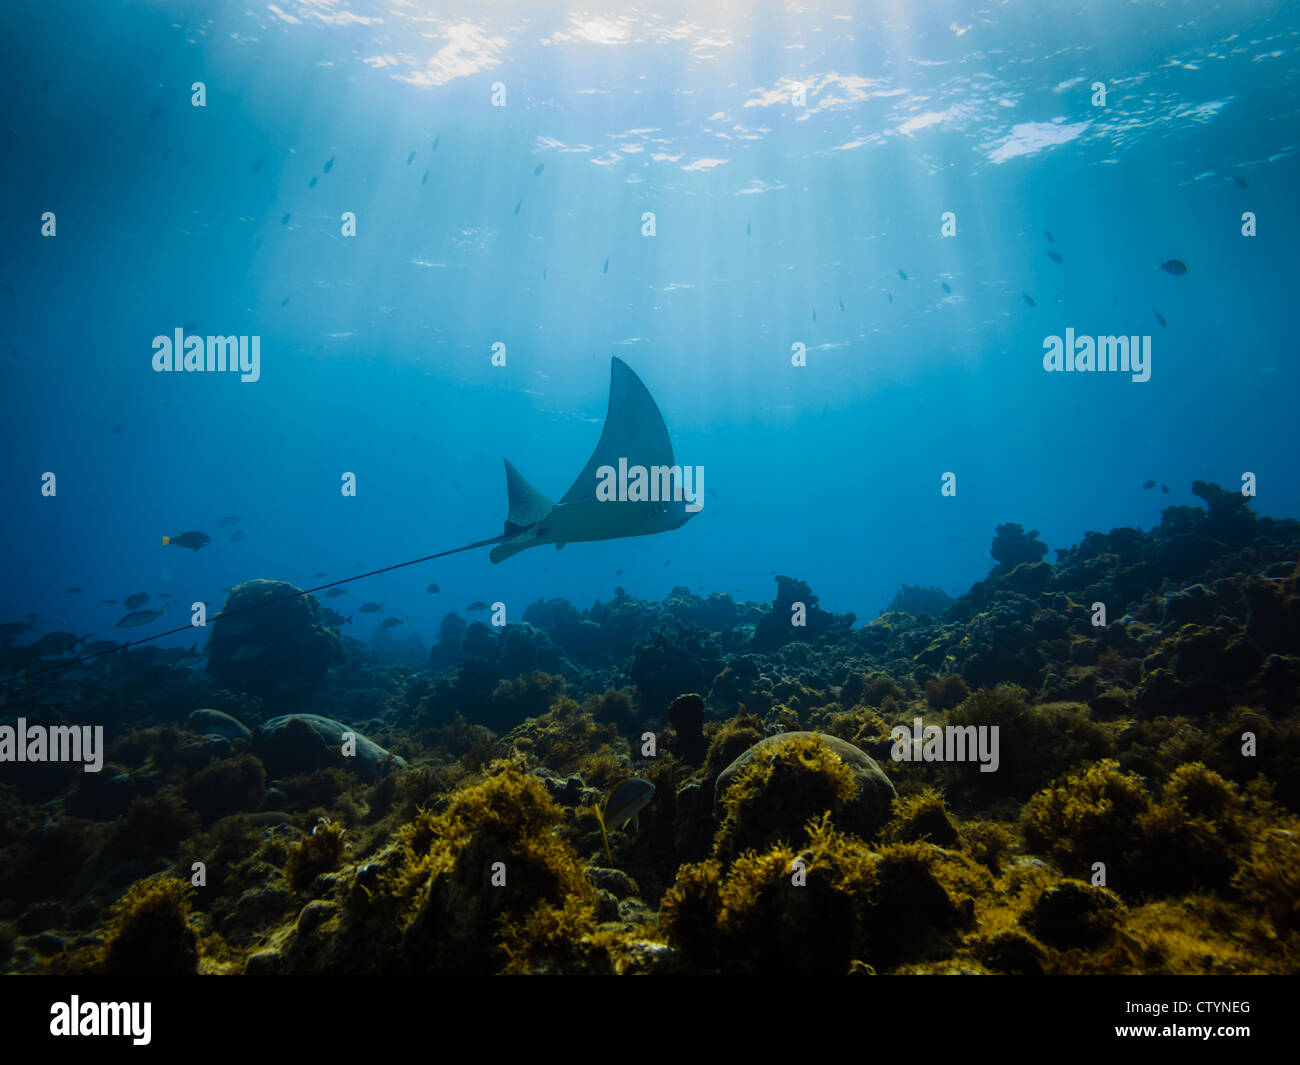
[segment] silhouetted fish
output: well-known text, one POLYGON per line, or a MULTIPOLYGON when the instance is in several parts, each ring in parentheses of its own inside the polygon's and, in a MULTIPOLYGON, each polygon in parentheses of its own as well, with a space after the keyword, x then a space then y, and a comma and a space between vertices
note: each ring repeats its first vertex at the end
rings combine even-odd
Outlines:
POLYGON ((1163 315, 1157 310, 1153 309, 1153 313, 1159 323, 1163 327, 1167 327, 1167 322, 1163 315))
POLYGON ((242 516, 222 516, 217 523, 217 527, 221 528, 228 527, 242 520, 242 516))
POLYGON ((257 173, 260 169, 264 160, 260 158, 251 166, 251 173, 257 173))
POLYGON ((436 136, 434 141, 432 144, 432 149, 430 150, 436 151, 438 147, 440 139, 440 135, 436 136))
POLYGON ((430 583, 426 589, 426 592, 430 594, 438 594, 440 591, 440 587, 435 583, 430 583))
POLYGON ((282 226, 286 226, 290 219, 291 215, 288 211, 281 217, 280 223, 282 226))
POLYGON ((1249 188, 1248 183, 1244 177, 1240 175, 1233 175, 1233 179, 1239 188, 1249 188))
POLYGON ((604 275, 608 273, 609 264, 609 260, 607 257, 604 262, 603 271, 604 275))
POLYGON ((326 591, 325 595, 332 598, 341 596, 346 594, 346 590, 339 587, 333 587, 326 591))
POLYGON ((1063 263, 1063 256, 1054 250, 1048 248, 1047 253, 1048 257, 1053 261, 1057 263, 1063 263))
POLYGON ((318 178, 313 176, 309 183, 309 188, 313 188, 317 186, 318 178))
POLYGON ((124 628, 140 626, 151 622, 163 616, 163 611, 143 610, 129 613, 116 623, 116 627, 124 628))
POLYGON ((845 310, 843 300, 839 298, 839 308, 843 313, 845 310))
POLYGON ((812 312, 812 320, 815 322, 817 319, 815 308, 812 312))
POLYGON ((83 591, 80 587, 70 587, 65 590, 65 594, 77 594, 83 591))
POLYGON ((941 282, 941 287, 945 293, 951 294, 951 289, 949 285, 945 282, 941 282))
POLYGON ((114 599, 105 599, 100 601, 105 604, 116 605, 118 604, 118 601, 114 599))
POLYGON ((1168 485, 1162 484, 1161 489, 1162 493, 1169 494, 1170 492, 1168 485))
POLYGON ((902 269, 898 269, 897 273, 902 280, 906 281, 908 280, 908 276, 902 269))
POLYGON ((426 170, 422 176, 421 181, 421 185, 426 184, 430 171, 426 170))
POLYGON ((334 162, 334 157, 331 157, 325 164, 323 168, 323 172, 327 174, 331 172, 334 162))
POLYGON ((411 151, 408 157, 408 166, 413 161, 416 155, 416 151, 411 151))
POLYGON ((887 294, 888 296, 888 301, 891 305, 892 303, 892 291, 891 291, 887 294))
POLYGON ((383 607, 382 603, 369 602, 358 608, 361 613, 374 613, 382 611, 383 607))
POLYGON ((404 624, 406 619, 399 619, 395 617, 388 617, 380 624, 380 628, 387 629, 396 627, 404 624))
POLYGON ((514 209, 514 214, 518 215, 520 211, 522 203, 522 200, 519 200, 516 205, 514 209))
POLYGON ((1026 303, 1032 308, 1036 308, 1036 301, 1026 292, 1022 292, 1022 296, 1026 303))
POLYGON ((747 237, 751 235, 751 224, 747 221, 746 229, 746 233, 747 237))
POLYGON ((1055 243, 1055 238, 1051 232, 1044 230, 1043 234, 1047 241, 1051 243, 1055 243))
POLYGON ((162 536, 162 545, 175 545, 196 551, 210 543, 211 539, 207 534, 197 531, 188 531, 176 536, 162 536))
POLYGON ((1188 273, 1188 267, 1183 261, 1175 259, 1169 259, 1160 264, 1160 268, 1173 275, 1177 276, 1181 276, 1188 273))
POLYGON ((239 541, 245 537, 245 532, 242 530, 236 530, 229 538, 229 542, 232 543, 239 541))
POLYGON ((1142 487, 1144 490, 1148 490, 1152 489, 1156 487, 1156 482, 1153 480, 1149 480, 1144 483, 1142 487))
POLYGON ((287 306, 290 301, 290 297, 285 297, 281 302, 281 306, 283 307, 287 306))
POLYGON ((544 169, 544 164, 538 164, 534 169, 533 173, 535 177, 540 176, 544 169))
POLYGON ((111 431, 114 435, 118 434, 122 431, 123 427, 122 425, 114 425, 111 431))

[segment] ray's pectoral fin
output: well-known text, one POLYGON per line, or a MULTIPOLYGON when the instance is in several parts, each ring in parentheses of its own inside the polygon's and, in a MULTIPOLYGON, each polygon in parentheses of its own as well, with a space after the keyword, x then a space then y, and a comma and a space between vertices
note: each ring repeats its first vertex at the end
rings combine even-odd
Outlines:
POLYGON ((515 467, 508 460, 504 460, 508 498, 508 514, 503 533, 508 539, 490 552, 490 558, 493 563, 499 562, 528 547, 535 538, 537 527, 556 505, 527 482, 515 467))
POLYGON ((611 359, 611 385, 606 418, 599 441, 585 468, 562 499, 561 504, 596 501, 597 469, 607 466, 617 469, 621 458, 631 464, 673 466, 673 449, 663 416, 643 382, 620 358, 611 359))

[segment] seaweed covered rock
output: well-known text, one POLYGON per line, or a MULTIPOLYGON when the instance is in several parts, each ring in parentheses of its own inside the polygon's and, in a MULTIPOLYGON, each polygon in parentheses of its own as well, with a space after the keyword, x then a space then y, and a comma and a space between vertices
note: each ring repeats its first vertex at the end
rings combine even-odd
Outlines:
POLYGON ((815 641, 832 630, 849 630, 856 619, 852 613, 841 617, 828 612, 817 606, 818 598, 807 583, 792 577, 776 575, 777 594, 771 611, 760 618, 755 627, 753 649, 760 651, 772 651, 794 641, 815 641), (802 610, 797 609, 796 604, 802 604, 802 610))
POLYGON ((342 661, 343 653, 339 635, 325 626, 317 600, 287 582, 258 579, 234 586, 213 625, 209 640, 207 670, 221 687, 261 697, 268 705, 290 708, 305 705, 333 662, 342 661))
POLYGON ((120 902, 102 953, 102 972, 117 976, 174 976, 196 974, 199 956, 197 935, 188 923, 189 905, 188 899, 189 885, 180 880, 163 878, 135 883, 120 902))
POLYGON ((406 762, 341 722, 315 714, 290 714, 273 718, 262 725, 255 737, 255 749, 265 765, 275 775, 301 774, 329 768, 347 768, 366 780, 376 780, 390 768, 405 768, 406 762))
POLYGON ((1038 563, 1046 554, 1048 549, 1046 544, 1036 538, 1039 534, 1037 529, 1026 532, 1019 523, 1005 523, 997 526, 989 553, 1003 570, 1009 572, 1022 563, 1038 563))
POLYGON ((889 819, 896 789, 873 759, 849 743, 834 736, 808 732, 790 732, 767 737, 740 755, 718 776, 715 786, 715 806, 722 819, 716 842, 716 855, 726 861, 749 849, 769 846, 777 841, 798 842, 808 820, 828 811, 838 828, 869 840, 889 819))
POLYGON ((910 586, 904 583, 884 612, 901 612, 919 615, 941 616, 956 600, 937 587, 910 586))
POLYGON ((866 966, 889 967, 907 959, 950 953, 958 933, 972 921, 971 889, 987 891, 992 879, 966 859, 923 844, 893 844, 876 851, 854 836, 836 830, 826 814, 805 825, 806 845, 801 850, 783 844, 743 854, 727 868, 717 859, 684 866, 662 902, 660 924, 669 942, 697 969, 722 972, 843 974, 866 966))
POLYGON ((629 674, 638 691, 643 716, 661 716, 676 696, 683 692, 708 690, 724 665, 721 650, 709 634, 685 623, 657 628, 647 640, 637 645, 629 674))

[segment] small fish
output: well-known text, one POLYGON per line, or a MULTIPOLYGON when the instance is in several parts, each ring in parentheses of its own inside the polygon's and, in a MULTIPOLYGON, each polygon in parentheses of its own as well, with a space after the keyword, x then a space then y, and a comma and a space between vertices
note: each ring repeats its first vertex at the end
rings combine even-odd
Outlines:
POLYGON ((1161 263, 1159 268, 1164 270, 1172 275, 1181 276, 1188 273, 1188 267, 1183 261, 1176 259, 1170 259, 1161 263))
POLYGON ((324 572, 318 572, 312 575, 315 578, 319 578, 327 576, 328 574, 324 572))
POLYGON ((426 589, 427 594, 438 594, 440 591, 440 587, 435 583, 430 583, 426 589))
POLYGON ((118 601, 115 599, 105 599, 100 601, 104 604, 118 605, 118 601))
POLYGON ((1161 490, 1163 494, 1170 494, 1170 489, 1168 485, 1162 484, 1161 486, 1161 490))
POLYGON ((242 646, 235 651, 230 659, 237 662, 248 661, 259 657, 266 653, 266 648, 260 645, 248 644, 242 646))
POLYGON ((232 543, 239 541, 245 537, 245 532, 242 530, 236 530, 229 538, 229 542, 232 543))
POLYGON ((242 516, 222 516, 216 524, 218 528, 228 527, 242 520, 242 516))
POLYGON ((844 304, 842 298, 838 300, 839 304, 839 308, 843 313, 845 310, 844 304))
POLYGON ((1142 486, 1143 490, 1148 490, 1152 489, 1156 487, 1156 482, 1153 480, 1147 480, 1142 486))
POLYGON ((281 306, 283 307, 287 306, 290 301, 290 297, 285 297, 281 302, 281 306))
POLYGON ((126 599, 123 605, 129 610, 134 610, 146 603, 150 598, 150 594, 141 592, 133 594, 126 599))
POLYGON ((196 531, 188 531, 177 536, 170 537, 166 536, 162 537, 162 546, 171 544, 196 551, 210 543, 212 539, 204 533, 196 531))
POLYGON ((169 599, 174 597, 169 593, 160 593, 160 598, 164 598, 169 599))
POLYGON ((621 575, 625 572, 624 569, 619 569, 616 571, 616 575, 621 575))
POLYGON ((327 590, 325 595, 332 598, 339 597, 346 594, 346 589, 335 587, 327 590))
POLYGON ((603 271, 604 275, 608 273, 609 265, 609 258, 606 258, 604 262, 603 271))
POLYGON ((817 319, 815 308, 812 312, 812 320, 815 322, 817 319))
POLYGON ((111 433, 115 435, 120 433, 123 429, 123 425, 116 425, 112 427, 111 433))
POLYGON ((1062 263, 1064 260, 1061 254, 1052 249, 1048 249, 1047 252, 1048 257, 1053 261, 1057 263, 1062 263))
POLYGON ((666 567, 671 565, 671 560, 669 559, 670 560, 665 560, 664 564, 666 567))
POLYGON ((1049 243, 1055 243, 1055 238, 1051 232, 1044 230, 1043 234, 1049 243))
POLYGON ((319 609, 322 616, 328 624, 334 627, 340 627, 344 624, 350 624, 352 620, 352 616, 343 617, 340 613, 328 608, 323 607, 319 609))
POLYGON ((543 273, 543 280, 546 281, 548 272, 547 268, 544 268, 543 273))
POLYGON ((533 173, 535 177, 540 176, 544 170, 544 164, 538 164, 534 169, 533 173))
POLYGON ((76 586, 65 589, 65 594, 80 594, 83 590, 79 587, 74 587, 76 586))
POLYGON ((522 198, 517 203, 514 209, 514 214, 518 215, 520 211, 522 203, 522 198))
POLYGON ((941 286, 944 292, 951 295, 951 289, 947 282, 941 282, 941 286))
POLYGON ((423 174, 421 180, 421 185, 425 185, 429 176, 430 171, 426 170, 423 174))
POLYGON ((891 305, 892 303, 892 292, 891 290, 888 294, 888 301, 891 305))
POLYGON ((263 164, 264 159, 260 158, 251 166, 251 172, 256 173, 259 171, 263 164))
POLYGON ((368 602, 359 607, 359 611, 363 613, 375 613, 383 610, 383 603, 368 602))
POLYGON ((1036 308, 1036 301, 1026 292, 1022 292, 1022 296, 1026 303, 1032 308, 1036 308))
POLYGON ((283 227, 287 225, 291 217, 291 213, 287 212, 281 218, 280 223, 283 227))
POLYGON ((488 605, 481 601, 474 601, 467 606, 466 610, 470 612, 480 612, 489 609, 488 605))
POLYGON ((156 119, 160 115, 162 110, 160 106, 155 105, 148 114, 149 119, 156 119))
POLYGON ((408 157, 407 165, 410 165, 416 157, 416 151, 411 151, 408 157))
POLYGON ((747 237, 751 235, 751 223, 747 221, 746 230, 746 235, 747 237))
POLYGON ((309 188, 315 188, 318 182, 318 177, 313 176, 309 183, 309 188))
POLYGON ((405 618, 399 619, 395 617, 388 617, 383 620, 379 627, 382 629, 389 629, 397 627, 405 623, 407 619, 405 618))
POLYGON ((324 165, 323 172, 327 174, 331 172, 334 162, 334 157, 331 157, 324 165))
POLYGON ((1244 189, 1249 187, 1247 181, 1243 176, 1234 174, 1233 179, 1237 186, 1244 189))
POLYGON ((631 822, 634 829, 639 828, 638 819, 639 812, 647 806, 653 797, 655 789, 653 783, 640 778, 632 778, 622 782, 610 790, 602 804, 596 807, 595 812, 600 825, 607 858, 612 864, 613 860, 608 841, 608 831, 631 822))
POLYGON ((1163 327, 1167 327, 1167 322, 1163 315, 1157 310, 1153 309, 1153 313, 1159 323, 1163 327))
POLYGON ((164 612, 160 610, 140 610, 128 614, 116 623, 116 627, 124 628, 137 627, 147 624, 163 616, 164 612))
POLYGON ((898 269, 897 273, 902 280, 906 281, 908 280, 908 276, 902 269, 898 269))
POLYGON ((437 151, 440 139, 440 135, 437 136, 432 144, 432 151, 437 151))

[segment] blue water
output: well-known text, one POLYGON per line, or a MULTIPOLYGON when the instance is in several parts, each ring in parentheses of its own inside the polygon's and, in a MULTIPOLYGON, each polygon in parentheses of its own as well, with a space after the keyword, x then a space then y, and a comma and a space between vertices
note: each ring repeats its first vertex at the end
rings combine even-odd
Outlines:
POLYGON ((40 627, 115 639, 123 607, 100 603, 145 590, 173 613, 130 637, 188 622, 187 604, 255 576, 315 585, 498 534, 506 513, 502 455, 554 499, 585 465, 604 420, 612 354, 627 360, 659 403, 680 462, 705 467, 706 509, 676 533, 526 551, 494 567, 480 550, 369 578, 328 603, 347 615, 367 599, 385 604, 343 631, 365 640, 385 615, 409 619, 395 635, 433 641, 443 615, 474 600, 505 601, 512 621, 536 598, 565 597, 582 608, 616 588, 656 600, 677 585, 770 601, 775 571, 807 579, 827 609, 873 618, 905 581, 960 593, 987 573, 994 525, 1017 520, 1063 549, 1091 530, 1157 524, 1164 505, 1200 505, 1189 490, 1198 477, 1235 489, 1253 471, 1261 515, 1300 517, 1294 328, 1300 7, 1276 3, 867 4, 745 15, 732 5, 607 7, 580 21, 560 6, 283 3, 276 5, 46 3, 8 14, 4 96, 0 350, 1 621, 39 614, 40 627), (1152 336, 1152 379, 1043 372, 1043 339, 1066 331, 1152 336), (261 377, 153 372, 151 340, 184 325, 187 333, 260 336, 261 377), (214 538, 197 553, 159 543, 189 529, 214 538), (956 212, 957 236, 940 236, 942 212, 956 212), (357 236, 340 235, 342 212, 356 212, 357 236), (345 470, 359 478, 356 498, 339 493, 345 470), (194 81, 206 83, 206 108, 190 106, 194 81), (1240 235, 1244 211, 1256 213, 1258 236, 1240 235), (1090 104, 1096 80, 1108 84, 1107 107, 1090 104), (940 496, 943 473, 957 474, 957 496, 940 496), (57 236, 41 236, 43 211, 56 213, 57 236), (1188 263, 1185 277, 1157 269, 1168 258, 1188 263), (491 107, 492 83, 505 83, 506 107, 491 107), (44 472, 57 475, 57 496, 41 496, 44 472), (489 362, 496 341, 507 345, 506 368, 489 362), (807 346, 807 366, 791 366, 793 343, 807 346))

